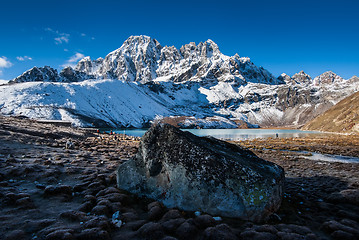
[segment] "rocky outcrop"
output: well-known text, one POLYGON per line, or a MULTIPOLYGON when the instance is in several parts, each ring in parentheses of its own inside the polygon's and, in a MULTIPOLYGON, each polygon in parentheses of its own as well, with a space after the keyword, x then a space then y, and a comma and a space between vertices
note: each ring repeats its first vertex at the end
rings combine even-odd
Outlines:
POLYGON ((23 73, 23 74, 16 78, 10 81, 10 83, 31 82, 75 82, 82 81, 85 79, 91 79, 95 78, 94 76, 86 74, 86 73, 75 70, 70 67, 65 67, 59 74, 57 70, 47 66, 44 67, 34 67, 31 69, 23 73))
POLYGON ((287 83, 287 84, 292 82, 292 80, 290 76, 284 73, 283 73, 277 78, 280 80, 286 83, 287 83))
POLYGON ((262 221, 279 208, 281 202, 283 191, 284 172, 281 167, 259 158, 250 151, 229 143, 212 138, 198 137, 188 132, 183 132, 169 124, 158 124, 151 127, 142 138, 137 156, 119 166, 117 174, 117 181, 118 187, 141 196, 144 196, 158 200, 168 207, 177 207, 184 210, 195 211, 199 210, 214 215, 240 218, 255 221, 262 221))
POLYGON ((59 75, 63 82, 76 82, 81 81, 85 79, 91 79, 95 78, 94 76, 86 74, 83 72, 78 71, 73 69, 70 67, 66 67, 61 71, 59 75))
POLYGON ((335 83, 339 83, 345 81, 344 79, 331 71, 328 71, 320 75, 315 78, 314 77, 313 84, 316 85, 326 85, 335 83))
POLYGON ((353 76, 347 81, 350 83, 355 83, 353 84, 359 83, 359 77, 355 76, 353 76))
POLYGON ((312 78, 307 74, 303 71, 299 71, 301 72, 294 74, 291 78, 295 83, 300 84, 310 84, 312 82, 312 78))
POLYGON ((43 66, 45 67, 33 67, 32 69, 28 70, 21 75, 14 79, 9 82, 11 83, 30 82, 38 81, 47 82, 56 82, 60 81, 60 78, 56 69, 54 69, 48 66, 43 66))

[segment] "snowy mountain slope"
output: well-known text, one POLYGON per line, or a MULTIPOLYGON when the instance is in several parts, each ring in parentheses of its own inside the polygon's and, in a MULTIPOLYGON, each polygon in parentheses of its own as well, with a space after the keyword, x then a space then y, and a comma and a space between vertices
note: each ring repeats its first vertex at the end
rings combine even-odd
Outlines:
POLYGON ((95 60, 86 57, 79 61, 74 69, 67 67, 60 72, 47 66, 40 68, 34 67, 15 79, 9 84, 0 86, 0 114, 22 115, 34 118, 68 120, 79 126, 88 126, 93 124, 97 126, 138 127, 145 126, 155 118, 174 116, 188 116, 184 119, 178 118, 183 126, 204 127, 235 127, 237 122, 246 125, 256 124, 267 126, 301 125, 317 116, 344 98, 359 90, 359 81, 357 77, 346 80, 331 72, 327 72, 313 79, 302 71, 291 77, 285 74, 276 78, 266 70, 253 64, 249 58, 239 57, 237 54, 231 57, 223 55, 216 44, 210 40, 198 44, 192 43, 182 46, 179 50, 174 47, 162 47, 157 40, 144 36, 132 36, 118 49, 110 53, 106 57, 95 60))
POLYGON ((71 121, 77 125, 90 125, 93 121, 97 125, 106 124, 114 126, 137 127, 141 127, 143 123, 153 119, 157 114, 166 115, 172 114, 166 106, 155 99, 151 99, 148 95, 143 92, 142 86, 135 83, 127 83, 119 81, 109 80, 101 80, 97 81, 84 81, 80 83, 46 83, 38 82, 14 84, 6 87, 0 86, 0 93, 1 111, 3 114, 22 115, 33 118, 50 119, 59 119, 71 121))

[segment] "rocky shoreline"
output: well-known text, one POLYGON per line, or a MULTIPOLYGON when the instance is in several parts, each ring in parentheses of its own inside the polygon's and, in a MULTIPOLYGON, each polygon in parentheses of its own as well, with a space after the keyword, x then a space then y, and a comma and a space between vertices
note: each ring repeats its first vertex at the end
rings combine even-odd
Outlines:
POLYGON ((168 209, 159 203, 149 199, 139 198, 116 188, 116 169, 120 163, 132 157, 137 150, 140 139, 121 135, 99 134, 93 131, 41 123, 26 119, 0 116, 0 234, 6 239, 342 239, 352 239, 359 238, 359 163, 336 163, 307 160, 294 151, 300 150, 354 156, 358 156, 359 137, 355 135, 348 136, 338 135, 322 138, 313 138, 273 139, 246 141, 236 143, 254 151, 259 157, 273 162, 283 167, 286 173, 286 188, 282 206, 276 214, 272 215, 269 221, 261 224, 227 218, 214 218, 206 213, 192 212, 184 212, 177 209, 168 209), (67 150, 66 145, 73 146, 67 150))

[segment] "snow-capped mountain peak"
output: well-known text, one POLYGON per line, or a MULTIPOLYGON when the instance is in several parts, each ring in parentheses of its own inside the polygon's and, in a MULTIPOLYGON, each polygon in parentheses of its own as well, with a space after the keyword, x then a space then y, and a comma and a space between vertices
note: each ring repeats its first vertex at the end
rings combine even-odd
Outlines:
POLYGON ((36 66, 26 71, 22 74, 16 78, 10 81, 10 83, 30 82, 38 81, 49 82, 57 82, 61 81, 61 80, 56 69, 54 69, 48 66, 40 67, 36 67, 36 66))
POLYGON ((87 57, 79 61, 75 70, 97 78, 109 78, 132 82, 132 81, 146 83, 154 80, 158 78, 165 79, 171 79, 175 82, 193 81, 197 82, 210 80, 227 81, 235 81, 242 84, 246 82, 258 82, 275 84, 282 83, 275 78, 267 71, 260 67, 255 66, 248 58, 239 57, 238 53, 232 57, 226 56, 221 53, 217 44, 210 39, 197 45, 193 42, 182 46, 179 50, 173 46, 169 46, 162 47, 157 40, 147 36, 142 35, 140 36, 131 36, 123 43, 121 47, 110 53, 103 59, 99 59, 94 61, 87 57))
MULTIPOLYGON (((222 119, 221 122, 231 121, 248 122, 252 124, 269 125, 303 124, 307 120, 321 113, 340 100, 359 89, 359 78, 355 77, 345 80, 330 71, 319 76, 314 80, 302 70, 291 77, 283 73, 277 78, 263 68, 257 66, 247 57, 240 57, 237 53, 233 56, 227 56, 221 53, 217 44, 210 40, 196 44, 192 42, 183 46, 179 49, 173 46, 161 46, 157 40, 143 35, 129 37, 120 47, 103 58, 93 60, 89 57, 82 58, 74 68, 67 67, 58 73, 56 69, 49 67, 34 67, 13 80, 7 85, 0 86, 0 112, 4 114, 23 115, 35 118, 71 120, 75 125, 87 125, 92 122, 102 125, 142 127, 157 116, 195 116, 202 119, 222 119)), ((236 126, 235 122, 231 122, 228 126, 236 126)))
POLYGON ((307 84, 312 83, 312 78, 302 70, 300 72, 295 74, 291 77, 294 82, 300 84, 307 84))
POLYGON ((344 81, 344 79, 333 72, 331 71, 327 71, 320 75, 315 78, 314 79, 313 81, 314 85, 326 85, 334 83, 339 83, 344 81))

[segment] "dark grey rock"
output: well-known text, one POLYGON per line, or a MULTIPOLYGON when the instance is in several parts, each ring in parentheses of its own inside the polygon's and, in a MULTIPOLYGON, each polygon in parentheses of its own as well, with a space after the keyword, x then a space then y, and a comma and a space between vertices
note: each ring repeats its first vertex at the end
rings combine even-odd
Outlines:
POLYGON ((24 197, 22 198, 21 198, 17 200, 16 201, 16 205, 22 208, 28 209, 31 208, 35 208, 35 204, 33 202, 30 198, 31 197, 24 197))
POLYGON ((278 232, 277 235, 280 239, 285 240, 304 240, 305 238, 305 236, 295 233, 287 232, 278 232))
POLYGON ((70 240, 75 239, 72 233, 74 231, 70 230, 62 229, 64 230, 57 230, 52 232, 47 235, 46 234, 45 240, 70 240))
POLYGON ((145 224, 137 230, 137 234, 143 238, 148 239, 160 239, 164 237, 164 234, 162 226, 158 223, 150 222, 145 224))
POLYGON ((70 221, 78 221, 78 222, 86 220, 87 217, 84 212, 79 211, 75 211, 69 210, 71 211, 66 211, 61 213, 60 216, 62 218, 66 219, 70 221))
POLYGON ((158 206, 155 206, 151 208, 148 213, 148 219, 152 221, 153 220, 157 220, 161 218, 164 213, 164 212, 163 208, 162 208, 158 206))
POLYGON ((194 221, 197 227, 200 228, 206 228, 214 226, 216 222, 215 221, 212 216, 211 216, 207 214, 203 215, 201 215, 195 218, 194 217, 194 221))
POLYGON ((44 193, 47 195, 52 195, 63 194, 72 195, 72 187, 67 185, 53 186, 55 185, 50 185, 45 188, 44 193))
POLYGON ((14 230, 5 235, 5 240, 16 240, 23 239, 27 238, 25 236, 25 232, 22 230, 14 230))
POLYGON ((205 228, 203 240, 215 240, 219 239, 224 240, 233 240, 238 239, 236 235, 235 235, 227 224, 221 224, 215 227, 210 227, 206 229, 205 228))
POLYGON ((260 232, 268 232, 274 234, 276 234, 278 231, 274 226, 270 225, 257 225, 259 226, 255 226, 253 227, 255 231, 260 232))
POLYGON ((183 132, 167 124, 158 124, 151 127, 141 139, 139 150, 136 156, 119 167, 117 174, 118 187, 141 196, 145 196, 158 200, 168 207, 175 207, 185 210, 193 211, 200 210, 209 214, 240 218, 255 221, 261 221, 279 208, 281 202, 283 191, 284 172, 282 168, 274 164, 259 158, 250 151, 229 143, 212 138, 200 138, 188 132, 183 132))
POLYGON ((92 209, 91 213, 98 215, 104 215, 108 216, 110 213, 109 208, 105 205, 98 205, 96 206, 92 209))
POLYGON ((86 202, 80 205, 80 208, 79 206, 78 210, 86 213, 91 211, 94 206, 94 204, 89 201, 86 202))
POLYGON ((45 67, 33 67, 32 69, 28 70, 21 75, 14 79, 9 82, 12 83, 29 82, 38 81, 53 82, 57 82, 61 81, 61 80, 56 69, 54 69, 48 66, 43 66, 45 67))
POLYGON ((161 220, 162 221, 166 221, 172 219, 174 219, 183 217, 181 213, 176 209, 171 209, 166 213, 164 214, 161 220))
POLYGON ((336 230, 338 231, 334 231, 331 235, 331 237, 335 240, 350 240, 355 239, 355 236, 353 234, 340 230, 336 230))
POLYGON ((100 228, 89 228, 91 229, 86 229, 84 230, 80 233, 76 235, 76 239, 81 240, 107 240, 111 239, 107 231, 103 230, 100 228))
POLYGON ((94 228, 99 228, 106 231, 110 231, 112 229, 111 224, 108 218, 104 216, 98 216, 100 217, 96 217, 84 223, 83 226, 85 228, 89 228, 87 229, 94 228))
POLYGON ((186 221, 179 226, 176 231, 176 234, 179 239, 195 239, 196 234, 198 233, 198 229, 193 224, 188 221, 186 221))
POLYGON ((165 232, 170 233, 174 233, 177 228, 183 223, 185 222, 185 219, 183 218, 178 218, 174 219, 171 219, 164 222, 161 222, 161 225, 165 231, 165 232))

